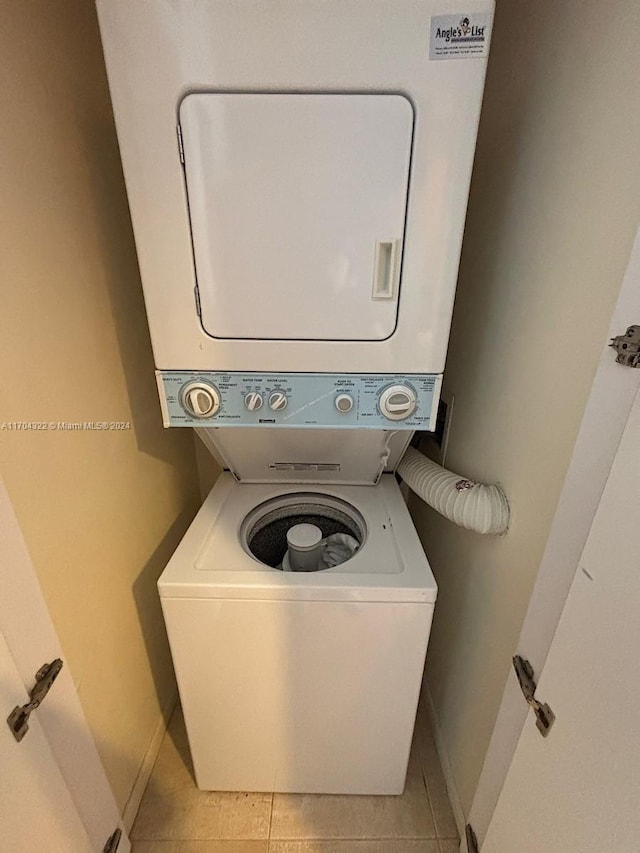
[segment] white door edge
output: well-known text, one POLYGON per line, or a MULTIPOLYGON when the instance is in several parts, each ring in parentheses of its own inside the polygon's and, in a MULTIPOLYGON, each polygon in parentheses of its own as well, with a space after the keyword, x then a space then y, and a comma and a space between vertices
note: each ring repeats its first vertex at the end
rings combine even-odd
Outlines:
POLYGON ((33 686, 35 674, 44 663, 59 657, 65 661, 64 667, 42 706, 36 712, 52 752, 94 848, 101 851, 110 835, 119 827, 123 831, 117 853, 129 853, 131 846, 78 697, 69 667, 55 630, 6 488, 0 478, 0 595, 0 628, 27 691, 33 686))
MULTIPOLYGON (((640 370, 624 367, 615 363, 615 351, 609 348, 609 338, 603 344, 603 349, 587 403, 520 636, 516 652, 528 658, 537 674, 542 670, 595 515, 632 406, 640 385, 640 370)), ((468 819, 481 843, 486 834, 528 714, 528 706, 524 700, 514 673, 510 671, 468 819)), ((640 322, 640 229, 636 236, 610 326, 609 337, 624 333, 628 325, 640 322)), ((460 850, 467 853, 466 843, 463 839, 460 850)))
MULTIPOLYGON (((2 844, 4 849, 13 853, 29 853, 46 848, 50 853, 93 853, 95 849, 91 843, 36 714, 32 714, 28 721, 28 732, 19 742, 15 740, 8 726, 0 728, 0 750, 2 769, 0 777, 0 801, 2 805, 2 844)), ((0 630, 0 696, 3 709, 23 706, 29 699, 4 636, 0 630)))
POLYGON ((558 720, 548 740, 541 739, 529 713, 481 849, 487 853, 535 852, 564 853, 569 850, 585 853, 636 851, 640 822, 636 805, 640 788, 639 762, 640 722, 636 709, 640 696, 637 681, 628 676, 635 671, 640 634, 636 605, 640 592, 636 557, 640 543, 637 521, 640 511, 640 457, 637 451, 640 435, 640 390, 629 417, 543 668, 536 676, 537 694, 548 700, 558 720))

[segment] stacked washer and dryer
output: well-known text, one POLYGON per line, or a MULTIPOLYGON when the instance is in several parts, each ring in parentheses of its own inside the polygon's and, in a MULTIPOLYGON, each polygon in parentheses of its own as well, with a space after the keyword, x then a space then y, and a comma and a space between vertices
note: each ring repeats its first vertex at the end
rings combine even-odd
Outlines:
POLYGON ((492 0, 98 0, 100 24, 150 328, 164 426, 194 428, 225 468, 158 582, 198 786, 210 790, 391 794, 403 790, 437 587, 393 474, 415 430, 434 430, 447 344, 493 12, 492 0))

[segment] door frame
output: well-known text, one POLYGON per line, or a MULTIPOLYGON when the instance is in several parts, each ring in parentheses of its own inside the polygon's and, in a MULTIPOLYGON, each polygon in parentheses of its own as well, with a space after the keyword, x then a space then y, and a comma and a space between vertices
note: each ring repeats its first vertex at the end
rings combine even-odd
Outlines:
POLYGON ((117 853, 129 853, 131 846, 80 702, 69 666, 57 635, 5 485, 0 478, 0 589, 0 627, 21 679, 27 691, 33 686, 35 674, 44 663, 59 657, 66 663, 42 706, 35 712, 94 849, 101 852, 107 840, 117 827, 123 831, 117 853))
MULTIPOLYGON (((610 471, 623 432, 636 395, 640 387, 640 369, 631 369, 617 364, 608 340, 603 348, 552 524, 517 646, 517 653, 529 660, 536 674, 542 671, 610 471)), ((523 727, 527 721, 529 708, 523 698, 513 669, 508 678, 468 819, 481 846, 486 834, 511 763, 523 727)), ((636 235, 616 306, 611 319, 608 339, 623 333, 631 323, 640 323, 640 229, 636 235)), ((469 853, 464 838, 459 850, 469 853)))

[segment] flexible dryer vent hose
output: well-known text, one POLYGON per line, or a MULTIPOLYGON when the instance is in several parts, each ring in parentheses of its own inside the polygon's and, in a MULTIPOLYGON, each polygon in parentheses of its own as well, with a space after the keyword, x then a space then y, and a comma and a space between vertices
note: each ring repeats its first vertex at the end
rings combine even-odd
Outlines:
POLYGON ((498 485, 486 485, 469 480, 445 469, 413 448, 408 447, 397 469, 399 474, 410 489, 435 510, 459 526, 483 534, 502 534, 508 530, 510 511, 505 492, 498 485))

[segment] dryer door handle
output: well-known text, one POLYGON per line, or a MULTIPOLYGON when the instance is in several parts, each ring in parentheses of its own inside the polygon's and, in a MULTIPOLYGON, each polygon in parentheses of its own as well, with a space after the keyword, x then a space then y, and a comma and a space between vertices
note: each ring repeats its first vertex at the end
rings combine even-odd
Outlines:
POLYGON ((372 300, 391 300, 395 298, 396 294, 400 268, 400 239, 390 241, 377 241, 375 245, 375 255, 372 300))

